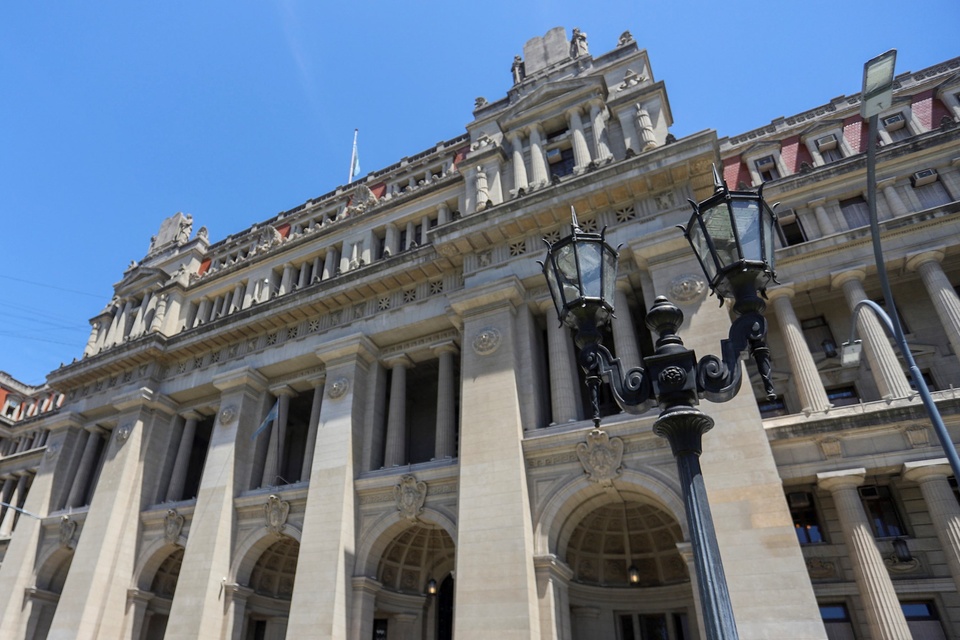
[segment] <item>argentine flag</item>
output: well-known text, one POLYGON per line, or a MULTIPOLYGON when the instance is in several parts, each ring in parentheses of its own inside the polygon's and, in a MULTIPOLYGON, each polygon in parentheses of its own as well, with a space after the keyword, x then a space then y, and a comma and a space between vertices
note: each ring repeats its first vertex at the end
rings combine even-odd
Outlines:
POLYGON ((275 421, 278 417, 279 405, 279 401, 276 401, 274 405, 270 410, 258 428, 251 437, 251 441, 255 440, 267 427, 271 422, 275 421))
POLYGON ((359 175, 361 170, 360 168, 357 144, 357 139, 358 129, 355 129, 350 170, 348 178, 348 183, 352 182, 355 177, 359 175))

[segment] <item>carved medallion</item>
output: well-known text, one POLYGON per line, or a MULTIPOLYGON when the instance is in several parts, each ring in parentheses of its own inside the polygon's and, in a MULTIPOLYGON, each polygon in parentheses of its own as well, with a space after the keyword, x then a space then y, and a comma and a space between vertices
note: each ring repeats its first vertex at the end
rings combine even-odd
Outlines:
POLYGON ((838 438, 828 437, 817 441, 822 453, 826 459, 837 458, 842 457, 842 447, 841 442, 838 438))
POLYGON ((916 424, 914 425, 910 425, 904 428, 903 432, 912 448, 921 448, 929 446, 929 432, 925 426, 916 424))
POLYGON ((224 426, 231 424, 237 417, 237 410, 235 406, 231 405, 223 408, 220 412, 219 416, 220 424, 224 426))
POLYGON ((836 577, 836 563, 818 558, 811 558, 806 561, 807 570, 812 579, 827 579, 836 577))
POLYGON ((282 500, 276 495, 270 495, 264 507, 265 527, 277 536, 281 536, 286 524, 290 508, 290 504, 282 500))
POLYGON ((661 384, 678 387, 683 385, 686 379, 686 375, 683 369, 677 366, 671 365, 663 369, 660 374, 659 377, 661 384))
POLYGON ((586 443, 579 443, 576 448, 577 455, 589 479, 604 486, 610 486, 613 480, 622 473, 622 459, 624 444, 620 438, 610 438, 607 433, 599 429, 594 429, 588 434, 586 443))
POLYGON ((415 476, 410 473, 401 477, 400 483, 394 487, 394 492, 398 511, 404 517, 412 521, 416 520, 419 514, 422 513, 427 491, 427 486, 425 482, 421 481, 418 482, 415 476))
POLYGON ((116 440, 121 446, 126 442, 130 435, 133 429, 133 423, 127 423, 117 428, 116 440))
POLYGON ((177 544, 184 525, 184 516, 180 514, 174 509, 169 509, 164 519, 164 539, 169 544, 177 544))
POLYGON ((706 283, 702 277, 694 274, 688 274, 674 279, 669 286, 669 293, 671 299, 681 302, 691 302, 704 297, 707 288, 706 283))
POLYGON ((60 449, 61 445, 58 441, 47 445, 46 450, 45 457, 48 459, 52 459, 56 457, 60 449))
POLYGON ((347 393, 349 386, 349 380, 345 377, 341 376, 331 383, 328 392, 328 397, 332 399, 338 399, 342 397, 347 393))
POLYGON ((72 546, 73 537, 78 526, 76 521, 72 520, 67 515, 61 517, 59 532, 59 543, 61 547, 68 548, 72 546))
POLYGON ((499 347, 502 340, 500 330, 490 327, 482 330, 474 339, 472 345, 475 352, 479 355, 485 356, 494 353, 499 347))

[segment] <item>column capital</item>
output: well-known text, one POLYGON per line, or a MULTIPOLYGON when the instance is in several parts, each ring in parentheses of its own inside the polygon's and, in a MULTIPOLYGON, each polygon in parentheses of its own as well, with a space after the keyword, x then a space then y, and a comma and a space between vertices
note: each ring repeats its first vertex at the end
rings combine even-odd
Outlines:
POLYGON ((866 276, 866 267, 862 266, 857 266, 835 274, 831 275, 831 288, 836 289, 841 289, 846 282, 853 280, 863 282, 866 276))
POLYGON ((233 390, 240 387, 247 387, 251 388, 255 391, 263 391, 267 386, 268 382, 266 378, 256 370, 250 367, 242 367, 242 368, 216 375, 213 378, 212 383, 214 387, 223 393, 233 390))
POLYGON ((194 409, 189 409, 178 412, 178 415, 186 420, 193 420, 200 421, 204 419, 204 415, 200 413, 194 409))
POLYGON ((946 457, 936 459, 907 462, 903 464, 902 473, 903 478, 909 481, 921 483, 927 480, 935 478, 941 478, 945 479, 953 474, 952 470, 946 457))
POLYGON ((450 295, 451 308, 458 316, 477 315, 492 309, 497 309, 505 305, 511 305, 515 308, 522 304, 524 297, 525 289, 517 276, 510 276, 503 279, 472 288, 468 291, 450 295))
POLYGON ((786 283, 782 283, 774 288, 768 289, 767 294, 768 299, 773 302, 781 298, 791 299, 795 297, 796 292, 794 283, 790 282, 786 283))
POLYGON ((538 573, 547 573, 549 577, 553 577, 561 580, 566 583, 572 580, 574 574, 571 568, 554 554, 547 554, 533 557, 535 571, 538 573))
POLYGON ((364 592, 371 595, 377 595, 382 589, 382 583, 368 576, 356 576, 352 578, 352 587, 354 592, 364 592))
POLYGON ((807 202, 807 205, 811 207, 825 206, 826 202, 826 197, 820 197, 818 198, 812 199, 807 202))
POLYGON ((449 352, 455 354, 459 353, 459 346, 452 340, 447 340, 431 345, 430 348, 434 354, 439 356, 443 353, 449 352))
POLYGON ((866 474, 865 467, 845 470, 817 473, 817 486, 831 492, 845 488, 856 488, 863 484, 866 474))
POLYGON ((237 583, 224 583, 223 586, 224 593, 231 599, 238 602, 245 602, 254 592, 253 588, 246 587, 237 583))
POLYGON ((676 543, 676 547, 679 553, 684 561, 689 564, 694 560, 693 556, 692 543, 688 541, 682 541, 676 543))
POLYGON ((361 334, 356 334, 326 343, 320 348, 315 351, 315 355, 323 362, 328 370, 334 366, 356 358, 371 362, 375 359, 374 355, 379 349, 365 336, 361 334))
POLYGON ((908 270, 915 271, 925 264, 932 261, 939 263, 943 260, 945 252, 945 248, 941 246, 923 251, 907 254, 906 259, 906 266, 908 270))
POLYGON ((397 367, 412 368, 414 367, 414 362, 406 353, 399 353, 397 354, 393 354, 381 359, 381 363, 388 368, 393 369, 397 367))
POLYGON ((889 187, 893 187, 897 180, 896 176, 877 181, 877 187, 881 189, 885 189, 889 187))
POLYGON ((132 588, 127 590, 127 602, 139 604, 145 606, 154 597, 153 593, 134 588, 132 588))
POLYGON ((113 401, 113 407, 119 412, 140 408, 164 409, 171 413, 175 413, 176 409, 176 403, 166 396, 148 387, 142 387, 126 394, 116 397, 113 401))
POLYGON ((270 386, 268 390, 273 395, 278 397, 282 396, 293 397, 298 393, 291 387, 287 384, 280 384, 278 385, 270 386))

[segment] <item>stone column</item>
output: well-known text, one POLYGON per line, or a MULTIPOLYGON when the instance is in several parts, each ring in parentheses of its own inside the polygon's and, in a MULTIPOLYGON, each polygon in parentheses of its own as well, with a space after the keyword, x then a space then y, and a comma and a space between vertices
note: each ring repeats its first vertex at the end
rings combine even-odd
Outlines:
POLYGON ((308 286, 310 282, 311 272, 311 264, 308 260, 301 264, 299 270, 297 284, 297 289, 302 289, 308 286))
MULTIPOLYGON (((615 304, 616 312, 611 323, 614 340, 615 353, 625 368, 639 367, 642 363, 633 320, 628 301, 627 292, 631 289, 628 282, 622 280, 617 282, 615 297, 615 304)), ((548 310, 548 321, 551 318, 548 310)))
POLYGON ((321 280, 326 280, 336 276, 339 264, 339 252, 335 246, 329 246, 324 259, 324 263, 321 280))
POLYGON ((200 326, 207 323, 210 312, 211 299, 205 297, 200 300, 194 322, 194 327, 200 326))
POLYGON ((568 111, 566 115, 572 138, 572 147, 575 163, 574 172, 578 174, 586 170, 592 160, 589 149, 587 144, 579 108, 579 106, 568 111))
POLYGON ((688 620, 692 634, 696 638, 704 640, 702 629, 704 629, 702 607, 699 592, 698 582, 691 542, 677 542, 676 546, 682 558, 686 565, 690 579, 690 586, 692 590, 692 597, 694 605, 694 610, 688 620))
POLYGON ((285 263, 283 268, 279 291, 277 295, 282 295, 292 292, 293 278, 295 267, 290 263, 285 263))
POLYGON ((391 223, 385 226, 385 236, 384 251, 385 255, 394 256, 398 254, 401 250, 399 243, 399 232, 395 224, 391 223))
POLYGON ((890 211, 893 217, 907 215, 909 211, 900 196, 895 186, 896 178, 892 178, 878 182, 877 186, 881 189, 890 211))
POLYGON ((435 448, 435 459, 457 458, 456 443, 457 432, 456 397, 455 358, 458 352, 456 345, 451 341, 433 346, 433 351, 437 354, 439 367, 435 448))
MULTIPOLYGON (((1 492, 0 490, 0 501, 1 501, 7 504, 13 504, 12 499, 13 492, 17 484, 16 476, 7 476, 4 480, 1 492)), ((0 513, 4 514, 9 510, 9 506, 0 508, 0 513)), ((2 516, 0 516, 0 522, 2 522, 2 516)))
POLYGON ((406 443, 406 369, 413 366, 412 362, 404 353, 387 360, 384 364, 390 368, 392 376, 387 425, 384 464, 387 468, 407 464, 406 443))
POLYGON ((89 483, 96 464, 96 457, 101 441, 100 428, 94 427, 87 431, 87 435, 82 456, 65 505, 69 508, 76 508, 82 506, 86 503, 86 494, 89 483))
POLYGON ((87 357, 95 353, 95 347, 100 330, 100 321, 94 321, 91 325, 91 331, 83 352, 83 356, 87 357))
POLYGON ((415 630, 418 617, 415 613, 406 612, 394 614, 390 617, 389 622, 390 631, 389 634, 392 638, 394 636, 399 640, 417 640, 415 630))
POLYGON ((859 593, 865 610, 871 638, 875 640, 910 640, 912 637, 903 614, 887 569, 876 546, 867 515, 864 511, 857 488, 865 481, 865 468, 817 473, 818 486, 830 492, 833 498, 840 522, 859 593))
POLYGON ((572 640, 568 586, 573 576, 573 571, 553 554, 534 557, 534 563, 538 587, 541 640, 572 640))
POLYGON ((269 442, 262 477, 261 486, 280 486, 288 483, 287 479, 280 476, 287 472, 283 467, 283 458, 285 451, 286 432, 290 398, 295 394, 294 390, 286 385, 279 387, 270 389, 271 393, 277 397, 278 411, 277 418, 269 428, 270 432, 269 442))
POLYGON ((548 184, 549 180, 545 155, 543 148, 543 131, 541 126, 538 124, 531 126, 529 134, 530 148, 531 174, 530 187, 533 189, 538 189, 548 184))
POLYGON ((903 465, 903 478, 919 484, 935 530, 955 584, 960 588, 960 507, 948 480, 953 473, 946 459, 941 459, 908 462, 903 465))
POLYGON ((488 204, 491 200, 488 185, 487 175, 484 167, 481 166, 476 168, 474 175, 476 211, 481 211, 487 208, 488 204))
POLYGON ((636 106, 636 126, 643 152, 657 147, 657 143, 651 119, 648 111, 639 103, 636 106))
POLYGON ((575 636, 578 640, 581 638, 596 638, 597 636, 600 613, 599 607, 580 606, 576 606, 571 609, 573 627, 576 631, 575 636))
POLYGON ((26 633, 22 637, 31 639, 37 637, 37 628, 41 619, 47 615, 46 612, 49 609, 56 609, 59 599, 59 594, 29 586, 25 591, 24 604, 22 615, 26 620, 26 633))
MULTIPOLYGON (((253 589, 234 583, 223 585, 226 602, 226 614, 224 618, 225 632, 220 637, 232 640, 243 640, 246 636, 246 612, 247 600, 254 593, 253 589)), ((168 621, 168 630, 170 625, 168 621)))
POLYGON ((168 303, 169 294, 161 294, 158 298, 157 306, 152 320, 149 329, 151 333, 159 332, 163 326, 166 315, 168 303))
POLYGON ((314 388, 306 442, 300 480, 309 480, 318 433, 320 414, 324 389, 325 378, 321 377, 313 382, 314 388))
POLYGON ((350 626, 349 640, 370 640, 373 636, 373 627, 376 604, 376 597, 382 587, 381 583, 371 578, 363 576, 352 577, 353 597, 353 607, 350 626))
POLYGON ((533 526, 522 444, 521 401, 516 373, 519 367, 515 308, 523 304, 525 292, 515 276, 450 295, 451 306, 463 322, 463 352, 462 361, 461 436, 454 636, 459 640, 529 640, 540 636, 538 595, 533 561, 534 553, 533 526), (496 584, 491 586, 491 558, 497 558, 496 584))
POLYGON ((576 371, 576 357, 571 331, 565 326, 559 325, 551 302, 545 304, 548 342, 549 376, 551 396, 552 424, 561 424, 582 419, 582 408, 580 402, 579 380, 576 371))
POLYGON ((195 435, 197 422, 203 417, 195 412, 191 411, 183 415, 185 420, 170 482, 165 498, 167 502, 178 501, 184 499, 183 492, 195 435))
MULTIPOLYGON (((886 399, 907 397, 913 392, 891 345, 889 337, 873 310, 864 308, 858 315, 857 323, 859 336, 863 343, 872 374, 882 397, 886 399)), ((863 269, 854 269, 833 276, 831 285, 835 288, 841 288, 852 312, 856 304, 867 299, 862 282, 865 276, 863 269)))
MULTIPOLYGON (((449 206, 444 202, 440 202, 437 208, 438 225, 442 225, 451 221, 450 211, 449 206)), ((523 173, 523 184, 526 185, 526 174, 524 168, 523 173)), ((522 149, 521 147, 520 159, 521 167, 523 166, 522 149)))
POLYGON ((622 108, 617 114, 623 134, 624 144, 629 157, 631 151, 635 154, 640 152, 642 147, 639 138, 635 125, 635 119, 629 108, 622 108))
POLYGON ((806 413, 826 411, 831 406, 817 368, 803 333, 802 328, 791 303, 791 298, 796 294, 791 283, 770 290, 768 295, 773 304, 786 348, 790 368, 800 402, 802 411, 806 413))
POLYGON ((259 425, 266 379, 252 368, 242 368, 214 376, 213 385, 221 393, 217 418, 212 430, 194 512, 204 515, 192 521, 177 588, 171 608, 166 634, 169 638, 208 638, 233 637, 230 628, 241 638, 246 589, 223 586, 223 577, 230 576, 234 527, 234 498, 240 487, 248 487, 253 454, 250 438, 259 425), (235 618, 232 614, 236 614, 240 622, 239 627, 231 625, 235 618), (227 598, 227 617, 222 604, 223 597, 227 598))
POLYGON ((135 589, 128 589, 127 594, 127 600, 124 624, 124 633, 123 637, 138 640, 143 637, 145 625, 146 610, 149 602, 153 597, 152 593, 135 589))
POLYGON ((527 174, 523 154, 523 144, 522 133, 518 131, 514 131, 509 134, 509 138, 512 150, 512 161, 514 188, 511 193, 515 196, 519 195, 520 190, 526 191, 528 188, 527 174))
POLYGON ((836 233, 836 228, 831 219, 825 207, 826 202, 825 198, 819 198, 814 200, 809 201, 808 205, 814 208, 815 216, 822 236, 828 236, 836 233))
POLYGON ((960 358, 960 301, 952 285, 945 274, 940 263, 945 255, 941 249, 936 249, 907 256, 907 268, 919 273, 939 319, 944 330, 956 355, 960 358))
POLYGON ((15 522, 17 515, 17 511, 15 507, 19 507, 21 503, 25 502, 26 492, 27 474, 25 473, 17 478, 16 486, 8 503, 12 506, 7 508, 0 525, 0 538, 9 538, 13 531, 15 522))
POLYGON ((319 415, 323 437, 317 443, 303 518, 303 530, 299 559, 310 570, 298 572, 292 596, 287 638, 326 638, 332 640, 346 640, 349 635, 354 593, 352 582, 356 552, 356 525, 358 518, 354 481, 365 416, 368 410, 366 386, 375 346, 360 334, 325 343, 316 356, 324 363, 327 378, 326 395, 319 415), (318 583, 326 587, 317 589, 318 583))
POLYGON ((595 160, 599 164, 610 162, 613 159, 608 146, 607 133, 604 109, 602 103, 595 101, 590 104, 591 119, 596 152, 595 160))

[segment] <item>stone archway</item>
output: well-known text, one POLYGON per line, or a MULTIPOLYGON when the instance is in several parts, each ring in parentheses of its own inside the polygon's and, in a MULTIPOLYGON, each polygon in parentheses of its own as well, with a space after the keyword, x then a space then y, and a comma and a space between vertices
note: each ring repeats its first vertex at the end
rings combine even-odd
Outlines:
MULTIPOLYGON (((249 592, 245 605, 245 623, 241 638, 272 640, 282 640, 285 636, 290 607, 297 571, 300 542, 294 538, 287 536, 278 536, 271 544, 261 551, 252 566, 246 581, 249 592)), ((263 545, 255 545, 254 550, 259 549, 263 545)))
POLYGON ((73 550, 61 547, 55 551, 45 560, 37 574, 35 586, 28 590, 26 597, 27 606, 29 610, 25 612, 27 621, 26 637, 38 640, 45 640, 49 632, 74 555, 73 550))

